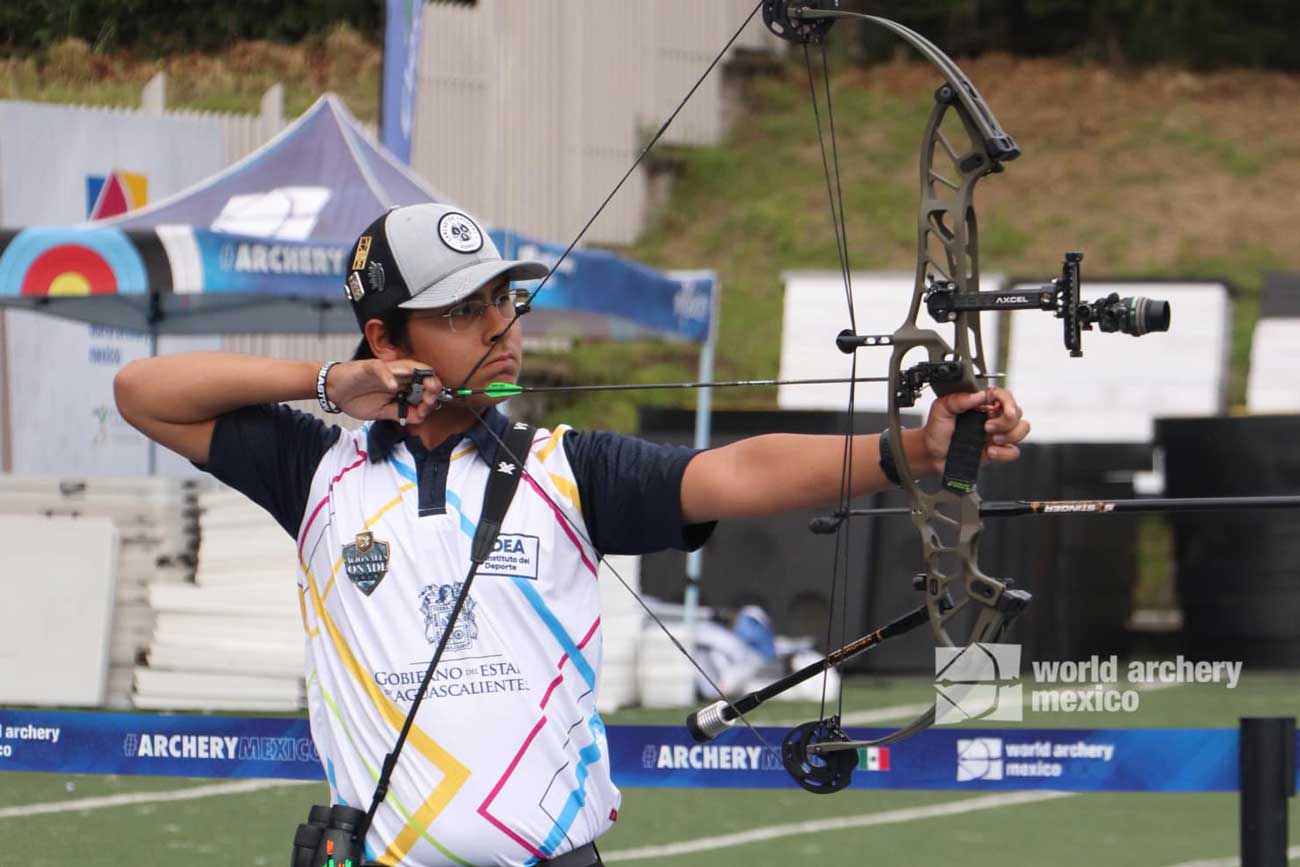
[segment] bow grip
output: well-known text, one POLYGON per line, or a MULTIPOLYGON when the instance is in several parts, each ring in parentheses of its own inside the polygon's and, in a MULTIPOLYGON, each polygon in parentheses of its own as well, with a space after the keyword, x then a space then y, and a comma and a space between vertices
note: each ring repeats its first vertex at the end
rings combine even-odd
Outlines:
POLYGON ((984 411, 976 409, 967 411, 958 415, 948 451, 943 476, 943 486, 948 490, 960 494, 971 493, 976 487, 981 458, 984 449, 987 415, 984 411))

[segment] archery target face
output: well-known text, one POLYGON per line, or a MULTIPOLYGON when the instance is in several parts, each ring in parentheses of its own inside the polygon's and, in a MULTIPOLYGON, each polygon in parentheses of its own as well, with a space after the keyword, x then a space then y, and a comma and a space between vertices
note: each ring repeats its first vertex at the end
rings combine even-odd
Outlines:
POLYGON ((29 296, 78 296, 116 293, 117 282, 110 265, 90 248, 74 244, 66 244, 53 247, 38 255, 28 267, 21 286, 21 294, 29 296))
POLYGON ((25 230, 16 235, 0 255, 0 294, 45 297, 67 297, 105 294, 142 293, 149 290, 144 262, 130 240, 120 230, 107 228, 80 230, 56 228, 34 228, 25 230))

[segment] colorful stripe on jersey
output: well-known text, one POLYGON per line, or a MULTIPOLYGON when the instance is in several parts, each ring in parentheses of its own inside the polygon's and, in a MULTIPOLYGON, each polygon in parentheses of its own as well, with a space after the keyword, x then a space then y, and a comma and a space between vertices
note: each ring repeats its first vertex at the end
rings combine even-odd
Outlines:
MULTIPOLYGON (((566 840, 569 831, 586 801, 586 783, 590 774, 590 765, 601 760, 604 727, 594 710, 587 722, 593 741, 579 750, 579 762, 575 768, 576 786, 569 792, 559 816, 549 816, 553 828, 542 842, 534 844, 491 814, 490 806, 548 719, 544 712, 521 745, 510 765, 479 808, 478 813, 531 854, 530 865, 550 858, 559 844, 566 840)), ((596 673, 581 651, 599 627, 598 617, 580 643, 575 641, 528 579, 516 578, 512 581, 564 652, 556 666, 560 669, 570 659, 590 692, 596 685, 596 673)), ((537 494, 550 508, 554 517, 578 551, 584 565, 594 576, 598 570, 588 557, 586 550, 554 503, 544 493, 526 470, 523 477, 537 494)), ((445 501, 456 511, 462 533, 472 540, 477 526, 464 512, 459 495, 448 487, 445 501)), ((417 478, 415 468, 390 455, 387 460, 401 477, 412 480, 417 478)), ((541 704, 543 711, 555 687, 563 679, 561 674, 546 692, 541 704)))

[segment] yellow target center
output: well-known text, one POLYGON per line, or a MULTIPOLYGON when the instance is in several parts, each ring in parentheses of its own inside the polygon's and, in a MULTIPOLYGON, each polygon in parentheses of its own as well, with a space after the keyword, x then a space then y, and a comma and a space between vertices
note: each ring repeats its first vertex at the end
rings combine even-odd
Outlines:
POLYGON ((84 275, 74 272, 66 272, 57 276, 51 283, 48 290, 49 296, 80 296, 89 295, 91 290, 90 284, 84 275))

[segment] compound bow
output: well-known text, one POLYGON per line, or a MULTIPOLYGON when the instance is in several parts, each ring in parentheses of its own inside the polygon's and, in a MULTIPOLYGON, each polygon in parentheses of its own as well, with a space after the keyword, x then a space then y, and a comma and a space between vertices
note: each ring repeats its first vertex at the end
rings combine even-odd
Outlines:
MULTIPOLYGON (((984 310, 1037 309, 1052 311, 1063 323, 1065 345, 1073 357, 1081 355, 1081 331, 1093 326, 1136 334, 1168 329, 1168 304, 1140 299, 1109 298, 1087 305, 1080 300, 1080 253, 1066 253, 1061 277, 1034 293, 980 291, 978 224, 974 202, 975 184, 1021 154, 1016 142, 1002 128, 975 86, 952 60, 924 37, 891 20, 837 9, 838 0, 762 0, 763 23, 778 37, 803 46, 820 45, 825 70, 824 39, 836 19, 859 19, 888 29, 916 49, 943 76, 919 147, 920 197, 914 291, 905 320, 892 334, 858 334, 853 327, 840 333, 836 345, 847 354, 866 347, 890 347, 887 436, 894 445, 902 442, 902 410, 912 407, 926 385, 938 396, 979 391, 987 386, 990 372, 979 317, 984 310), (923 314, 954 329, 951 342, 920 321, 923 314), (955 115, 965 140, 950 138, 949 116, 955 115)), ((958 417, 941 484, 934 490, 923 488, 901 447, 895 453, 898 479, 911 505, 907 510, 921 538, 924 571, 913 580, 924 601, 918 609, 789 676, 734 703, 723 700, 688 717, 688 727, 697 740, 709 740, 761 702, 880 643, 929 622, 938 646, 955 647, 998 641, 1032 596, 980 569, 981 502, 975 486, 985 439, 985 413, 973 409, 958 417), (950 632, 954 618, 975 616, 969 634, 959 642, 950 632)), ((786 768, 806 790, 824 793, 843 789, 857 763, 856 748, 894 742, 932 725, 936 714, 933 707, 896 731, 875 740, 853 740, 842 730, 838 713, 797 727, 785 738, 781 757, 786 768)), ((824 162, 852 322, 852 300, 829 86, 826 98, 832 157, 824 162)), ((813 524, 813 532, 842 534, 847 528, 849 486, 843 484, 840 511, 813 524)), ((851 465, 852 429, 846 440, 846 469, 851 465)))

